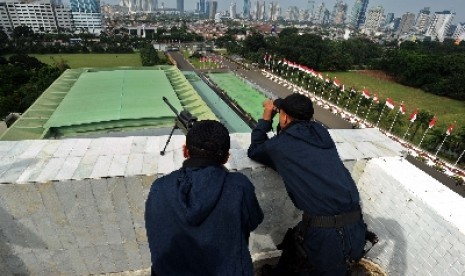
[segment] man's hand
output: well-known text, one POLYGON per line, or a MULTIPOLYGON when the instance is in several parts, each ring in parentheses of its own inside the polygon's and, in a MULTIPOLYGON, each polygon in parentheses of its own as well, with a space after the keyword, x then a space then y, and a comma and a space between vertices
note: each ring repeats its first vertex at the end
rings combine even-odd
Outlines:
POLYGON ((264 111, 263 112, 263 119, 270 122, 276 113, 276 109, 274 105, 272 100, 268 99, 263 102, 264 111))

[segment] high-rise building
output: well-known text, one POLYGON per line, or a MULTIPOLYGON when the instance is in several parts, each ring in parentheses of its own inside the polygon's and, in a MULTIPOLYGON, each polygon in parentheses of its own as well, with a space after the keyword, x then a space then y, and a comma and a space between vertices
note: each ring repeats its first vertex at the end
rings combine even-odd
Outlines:
POLYGON ((230 15, 230 19, 235 19, 236 17, 236 4, 235 2, 231 2, 229 10, 230 15))
POLYGON ((417 17, 415 25, 416 30, 423 33, 425 32, 429 24, 430 20, 430 12, 429 7, 426 7, 421 10, 420 11, 417 17))
POLYGON ((394 13, 387 13, 386 17, 385 24, 386 25, 390 24, 394 19, 394 13))
POLYGON ((211 4, 210 0, 209 0, 205 2, 205 15, 209 17, 210 14, 211 4))
POLYGON ((314 12, 315 1, 311 0, 309 0, 308 3, 308 7, 309 19, 310 21, 313 20, 313 16, 314 12))
POLYGON ((210 4, 209 18, 212 19, 214 19, 217 12, 218 2, 216 1, 211 1, 210 4))
POLYGON ((243 17, 244 19, 248 19, 250 18, 250 14, 251 2, 250 0, 244 0, 243 5, 243 17))
POLYGON ((62 6, 56 6, 50 1, 41 1, 43 2, 30 3, 8 2, 0 3, 0 27, 7 33, 11 33, 14 28, 21 26, 28 26, 35 32, 56 32, 60 28, 69 30, 73 29, 73 25, 71 13, 71 10, 62 6))
POLYGON ((204 13, 205 15, 206 11, 206 5, 205 0, 200 0, 199 3, 199 11, 200 13, 204 13))
POLYGON ((385 21, 384 13, 384 9, 381 5, 376 7, 370 8, 367 13, 366 20, 364 26, 365 31, 368 32, 374 32, 378 31, 381 26, 384 25, 384 19, 385 21))
POLYGON ((464 41, 465 39, 465 22, 458 24, 456 29, 452 36, 453 39, 460 41, 464 41))
MULTIPOLYGON (((130 12, 152 12, 158 9, 158 1, 156 0, 121 0, 120 2, 120 6, 126 7, 128 8, 130 12)), ((160 9, 164 10, 164 5, 162 2, 162 8, 160 9)))
POLYGON ((272 2, 270 3, 269 4, 269 19, 272 21, 276 21, 280 15, 281 10, 279 5, 278 2, 272 2))
POLYGON ((333 8, 332 15, 331 13, 331 18, 332 24, 337 25, 343 25, 346 19, 347 8, 347 4, 343 3, 343 1, 341 0, 337 0, 333 8))
POLYGON ((323 23, 324 13, 326 9, 325 4, 323 1, 316 9, 314 13, 313 20, 314 23, 317 24, 321 24, 323 23))
POLYGON ((182 14, 184 13, 184 0, 176 0, 177 5, 177 9, 181 15, 182 14))
POLYGON ((367 6, 369 1, 367 0, 356 0, 352 9, 350 19, 350 25, 355 28, 360 28, 365 22, 367 6))
POLYGON ((86 30, 93 33, 99 33, 102 29, 102 22, 100 10, 100 2, 97 0, 70 0, 73 19, 73 23, 75 28, 81 30, 86 30))
POLYGON ((404 14, 403 14, 401 19, 400 22, 399 27, 397 30, 397 34, 400 35, 410 32, 413 28, 415 23, 415 14, 408 12, 404 14))
POLYGON ((432 40, 437 40, 441 42, 443 42, 446 34, 449 28, 453 18, 456 14, 449 11, 444 11, 442 12, 435 12, 435 13, 428 28, 426 32, 426 35, 431 37, 432 40))

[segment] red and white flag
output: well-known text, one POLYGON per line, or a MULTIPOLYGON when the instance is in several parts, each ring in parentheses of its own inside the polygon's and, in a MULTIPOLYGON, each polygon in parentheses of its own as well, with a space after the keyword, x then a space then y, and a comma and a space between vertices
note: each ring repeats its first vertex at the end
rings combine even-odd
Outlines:
POLYGON ((363 96, 367 99, 370 99, 370 94, 368 90, 366 89, 365 88, 362 92, 363 96))
POLYGON ((454 124, 451 124, 448 128, 446 132, 446 136, 447 134, 448 136, 451 135, 452 132, 454 128, 454 124))
POLYGON ((400 109, 399 110, 403 116, 406 112, 406 111, 403 101, 400 106, 400 109))
POLYGON ((336 79, 336 77, 333 81, 334 86, 338 87, 339 89, 340 85, 339 83, 336 79))
POLYGON ((418 108, 411 114, 410 118, 410 122, 412 123, 416 120, 419 110, 418 112, 418 108))
POLYGON ((436 117, 433 117, 429 123, 428 129, 429 128, 430 129, 431 128, 435 125, 436 121, 436 117))
POLYGON ((389 98, 387 98, 386 101, 386 103, 385 103, 388 108, 393 109, 394 109, 395 105, 393 101, 389 98))

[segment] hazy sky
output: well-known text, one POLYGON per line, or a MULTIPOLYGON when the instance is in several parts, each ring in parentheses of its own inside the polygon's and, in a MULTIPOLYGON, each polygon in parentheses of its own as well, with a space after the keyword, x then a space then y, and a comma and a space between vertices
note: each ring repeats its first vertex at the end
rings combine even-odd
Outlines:
MULTIPOLYGON (((465 22, 465 0, 369 0, 368 8, 381 5, 385 8, 385 14, 393 11, 396 17, 401 17, 402 13, 409 12, 416 14, 424 7, 430 7, 430 11, 433 13, 437 11, 449 10, 456 13, 453 23, 465 22)), ((287 8, 289 6, 297 6, 303 8, 307 8, 308 4, 308 0, 273 0, 276 2, 280 3, 283 13, 287 8)), ((227 10, 231 2, 236 2, 237 12, 242 12, 243 0, 218 0, 219 11, 227 10)), ((315 0, 315 8, 323 2, 324 2, 326 7, 331 11, 336 0, 315 0)), ((185 10, 194 10, 198 0, 185 0, 185 10)), ((176 0, 158 0, 159 7, 163 1, 166 7, 176 7, 176 0)), ((355 0, 344 0, 342 1, 348 4, 348 12, 350 13, 355 0)), ((270 3, 272 0, 265 0, 265 3, 270 3)), ((253 4, 257 0, 251 0, 253 4)), ((105 1, 111 2, 108 0, 101 0, 107 2, 105 1)), ((118 0, 112 0, 116 2, 118 0)))

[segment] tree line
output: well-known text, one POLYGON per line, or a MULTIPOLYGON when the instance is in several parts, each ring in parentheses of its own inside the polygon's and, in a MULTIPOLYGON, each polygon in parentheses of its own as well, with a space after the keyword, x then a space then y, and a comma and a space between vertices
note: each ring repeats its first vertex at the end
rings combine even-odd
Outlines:
POLYGON ((23 54, 10 55, 8 59, 0 56, 0 118, 3 118, 11 112, 22 113, 27 110, 42 93, 46 89, 63 73, 68 67, 64 62, 57 62, 53 67, 41 62, 37 59, 23 54))
POLYGON ((427 92, 460 100, 465 100, 465 42, 458 44, 451 40, 446 40, 442 43, 434 41, 417 42, 405 41, 401 43, 397 41, 383 45, 374 42, 364 37, 351 37, 346 40, 332 40, 317 34, 300 34, 296 28, 284 28, 278 36, 265 36, 257 32, 247 36, 243 42, 233 40, 234 31, 230 31, 224 37, 217 39, 219 45, 224 47, 232 54, 238 54, 253 62, 263 64, 265 55, 270 54, 273 58, 286 59, 319 71, 341 71, 361 69, 372 69, 383 70, 400 83, 405 85, 419 88, 427 92))

